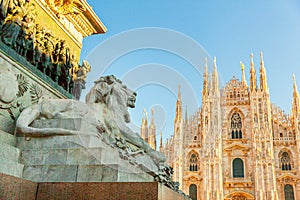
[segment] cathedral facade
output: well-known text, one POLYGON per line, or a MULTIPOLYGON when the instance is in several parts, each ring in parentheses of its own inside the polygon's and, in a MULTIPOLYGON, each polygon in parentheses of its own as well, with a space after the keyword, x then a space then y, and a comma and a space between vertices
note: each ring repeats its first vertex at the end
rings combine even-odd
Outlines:
POLYGON ((203 78, 202 107, 192 116, 182 116, 182 103, 179 88, 174 123, 174 134, 166 143, 163 150, 169 163, 174 169, 174 181, 180 182, 180 188, 194 200, 295 200, 300 199, 300 131, 300 106, 299 95, 295 79, 292 104, 292 111, 290 115, 285 114, 283 110, 271 103, 265 68, 262 53, 260 58, 259 81, 254 65, 253 56, 251 53, 250 72, 250 81, 249 86, 246 80, 243 64, 241 62, 242 72, 241 81, 233 77, 224 88, 219 88, 218 74, 215 58, 213 74, 209 75, 207 63, 203 78))

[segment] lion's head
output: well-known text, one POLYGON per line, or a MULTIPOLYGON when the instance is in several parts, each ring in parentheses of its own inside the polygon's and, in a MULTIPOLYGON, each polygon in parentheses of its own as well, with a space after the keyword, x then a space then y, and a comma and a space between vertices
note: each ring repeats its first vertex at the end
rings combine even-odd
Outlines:
POLYGON ((113 111, 113 112, 116 117, 121 116, 126 123, 130 123, 130 116, 128 111, 128 107, 133 108, 135 107, 136 96, 137 94, 126 86, 122 84, 122 81, 116 78, 114 75, 101 77, 96 81, 94 86, 86 96, 86 104, 93 103, 102 103, 106 104, 109 109, 113 111))

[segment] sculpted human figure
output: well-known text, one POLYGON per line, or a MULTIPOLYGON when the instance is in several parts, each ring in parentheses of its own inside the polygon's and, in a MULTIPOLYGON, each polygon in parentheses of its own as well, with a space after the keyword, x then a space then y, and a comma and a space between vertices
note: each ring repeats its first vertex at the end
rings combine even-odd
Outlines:
POLYGON ((30 44, 34 41, 29 41, 32 40, 31 35, 32 35, 34 30, 34 25, 35 27, 33 16, 30 15, 32 14, 29 14, 24 17, 24 21, 21 26, 21 29, 19 35, 17 39, 17 52, 22 56, 27 56, 27 50, 31 49, 30 48, 30 44))
POLYGON ((12 0, 9 3, 9 5, 8 10, 6 14, 5 20, 0 33, 2 41, 9 46, 17 50, 16 45, 16 41, 18 36, 20 32, 21 26, 28 23, 25 19, 32 19, 32 17, 36 15, 36 9, 34 4, 28 1, 24 0, 20 1, 12 0))
POLYGON ((90 72, 91 68, 88 62, 84 60, 82 66, 78 67, 78 64, 77 67, 75 63, 73 66, 72 73, 73 84, 74 84, 72 92, 74 98, 78 100, 79 100, 83 89, 85 89, 86 77, 88 72, 90 72))
POLYGON ((68 79, 69 74, 68 65, 70 53, 69 52, 69 48, 67 48, 65 40, 61 40, 60 43, 59 47, 58 54, 57 62, 55 72, 55 82, 59 83, 61 85, 67 90, 68 88, 68 79))
POLYGON ((62 69, 62 84, 61 84, 65 90, 69 92, 69 88, 71 80, 71 76, 69 72, 71 67, 72 67, 71 61, 72 59, 70 54, 70 50, 67 46, 65 50, 66 54, 66 62, 63 64, 62 69))
MULTIPOLYGON (((4 24, 2 27, 1 36, 2 41, 7 45, 12 47, 12 48, 16 49, 16 40, 21 28, 22 20, 23 17, 20 14, 17 10, 14 13, 6 17, 4 24)), ((19 7, 18 9, 19 10, 19 7)))
POLYGON ((44 73, 51 77, 51 73, 53 70, 53 64, 52 55, 54 47, 53 42, 53 37, 51 33, 49 32, 48 31, 45 35, 45 37, 43 43, 44 47, 44 51, 42 55, 42 59, 43 73, 44 73))
POLYGON ((39 64, 41 61, 43 50, 43 39, 45 35, 45 28, 41 27, 38 23, 36 26, 36 29, 34 43, 34 56, 33 63, 37 68, 39 65, 39 64))
POLYGON ((70 77, 69 90, 68 92, 72 94, 74 86, 74 82, 76 78, 76 75, 79 69, 79 66, 78 61, 75 55, 72 55, 70 61, 69 73, 70 77))
POLYGON ((3 23, 7 15, 8 7, 9 9, 10 0, 0 0, 0 28, 3 23))

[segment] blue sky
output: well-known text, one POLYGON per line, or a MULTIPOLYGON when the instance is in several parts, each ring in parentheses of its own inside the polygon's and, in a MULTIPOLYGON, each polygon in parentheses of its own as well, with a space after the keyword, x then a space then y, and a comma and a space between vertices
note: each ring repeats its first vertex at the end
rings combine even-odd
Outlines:
POLYGON ((300 3, 295 0, 282 1, 278 0, 253 1, 237 0, 216 1, 182 0, 155 0, 147 1, 129 0, 125 1, 115 0, 103 0, 93 1, 87 0, 109 31, 105 34, 91 36, 84 39, 81 58, 89 60, 92 66, 92 71, 88 76, 87 88, 83 96, 91 88, 95 79, 102 74, 114 74, 132 88, 138 92, 136 108, 131 110, 132 123, 139 127, 144 107, 148 112, 154 106, 157 129, 163 131, 164 139, 170 136, 173 132, 173 124, 178 82, 182 85, 182 96, 184 111, 187 104, 189 114, 193 113, 201 104, 202 75, 205 56, 209 58, 209 67, 213 66, 211 60, 216 55, 219 73, 221 80, 220 86, 224 86, 233 76, 240 78, 241 72, 239 62, 244 61, 247 79, 249 80, 249 54, 253 52, 257 71, 259 71, 259 52, 263 51, 272 102, 283 108, 286 112, 290 112, 292 93, 292 74, 294 73, 300 85, 300 65, 299 61, 300 49, 300 3))

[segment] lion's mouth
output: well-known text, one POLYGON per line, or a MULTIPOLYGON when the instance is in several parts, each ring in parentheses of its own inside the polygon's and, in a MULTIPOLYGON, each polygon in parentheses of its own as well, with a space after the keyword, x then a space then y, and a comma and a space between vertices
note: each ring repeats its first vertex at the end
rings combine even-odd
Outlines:
POLYGON ((127 101, 127 103, 128 107, 133 108, 135 108, 136 94, 135 93, 129 97, 127 101))

